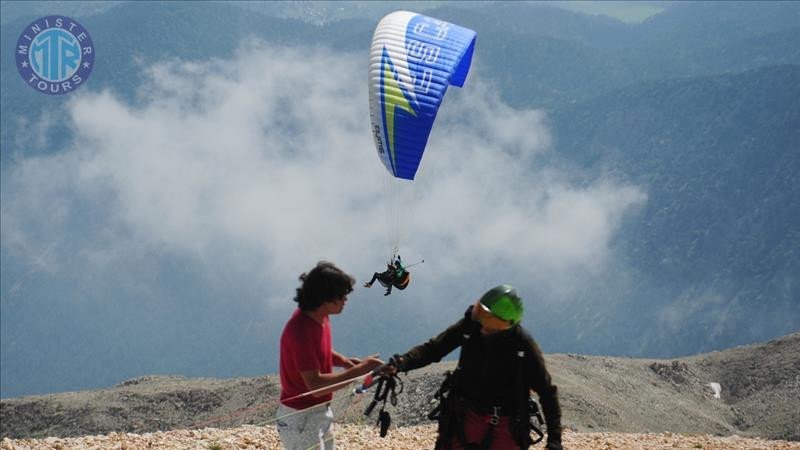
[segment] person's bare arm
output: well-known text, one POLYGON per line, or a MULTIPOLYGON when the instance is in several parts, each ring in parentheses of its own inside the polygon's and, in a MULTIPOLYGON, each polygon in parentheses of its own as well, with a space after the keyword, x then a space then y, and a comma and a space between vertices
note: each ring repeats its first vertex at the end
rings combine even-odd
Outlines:
POLYGON ((318 371, 311 371, 301 372, 300 374, 303 379, 306 386, 310 391, 321 390, 312 395, 319 397, 337 391, 345 386, 336 384, 368 373, 372 370, 382 365, 383 361, 375 357, 371 356, 361 361, 357 364, 347 369, 333 373, 321 373, 318 371), (331 389, 322 389, 330 385, 331 389))

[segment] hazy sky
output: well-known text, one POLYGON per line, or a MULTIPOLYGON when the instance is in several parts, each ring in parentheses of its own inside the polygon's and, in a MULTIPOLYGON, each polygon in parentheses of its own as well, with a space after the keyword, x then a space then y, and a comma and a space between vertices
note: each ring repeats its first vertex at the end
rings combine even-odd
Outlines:
MULTIPOLYGON (((319 21, 326 14, 344 18, 355 17, 369 17, 376 11, 385 11, 393 9, 405 9, 419 12, 453 2, 431 1, 382 1, 380 6, 376 2, 342 1, 332 1, 296 2, 265 7, 239 1, 229 3, 237 3, 245 7, 274 12, 278 15, 285 15, 308 21, 319 21)), ((555 6, 577 12, 596 15, 601 14, 626 22, 639 22, 661 11, 671 2, 667 1, 582 1, 534 1, 530 3, 542 3, 549 6, 555 6)), ((0 23, 11 23, 16 18, 50 14, 55 8, 63 14, 79 17, 99 13, 123 2, 117 1, 71 1, 67 2, 33 1, 20 2, 4 1, 0 3, 0 23)), ((476 6, 481 2, 460 2, 462 6, 476 6)))
POLYGON ((550 1, 538 2, 546 5, 549 4, 573 11, 587 14, 600 15, 604 15, 615 18, 621 21, 631 23, 638 23, 664 10, 671 1, 632 1, 628 0, 620 1, 610 1, 594 0, 592 1, 550 1))
MULTIPOLYGON (((225 308, 236 309, 245 304, 261 313, 249 323, 236 323, 223 339, 260 340, 269 355, 290 309, 298 275, 321 259, 331 259, 362 281, 382 267, 391 250, 389 225, 402 229, 401 251, 407 262, 427 261, 415 270, 412 287, 401 294, 426 301, 386 301, 380 289, 358 290, 351 296, 350 315, 372 314, 363 304, 379 302, 401 322, 441 307, 451 294, 464 299, 443 311, 457 310, 494 284, 512 282, 523 292, 577 288, 575 280, 604 275, 604 266, 614 258, 608 246, 625 214, 646 203, 646 192, 604 177, 578 187, 561 171, 540 165, 539 156, 553 151, 545 116, 539 111, 514 109, 503 103, 493 88, 474 71, 463 89, 449 89, 415 183, 401 183, 402 202, 388 202, 387 173, 377 157, 369 130, 365 58, 361 55, 332 54, 324 49, 280 48, 248 41, 230 58, 201 61, 165 60, 142 69, 147 75, 134 104, 123 100, 113 91, 97 92, 88 85, 64 99, 74 138, 67 142, 46 142, 44 133, 15 135, 18 144, 53 152, 48 156, 27 158, 5 167, 2 183, 2 244, 4 253, 26 270, 3 279, 4 325, 8 337, 14 310, 29 301, 43 280, 68 280, 59 296, 47 302, 83 302, 105 306, 86 308, 95 320, 123 320, 156 302, 202 315, 212 311, 191 310, 195 294, 174 294, 199 279, 225 308), (196 275, 187 280, 176 275, 184 270, 196 275), (386 218, 400 210, 398 223, 386 218)), ((120 332, 129 341, 164 331, 133 322, 120 332)), ((3 351, 37 343, 2 340, 3 351)), ((458 317, 448 315, 431 319, 438 326, 458 317)), ((152 372, 155 367, 142 362, 141 371, 152 372)), ((71 321, 68 312, 52 321, 71 321)), ((163 361, 157 367, 179 372, 163 361)), ((343 329, 340 342, 351 342, 343 329)))

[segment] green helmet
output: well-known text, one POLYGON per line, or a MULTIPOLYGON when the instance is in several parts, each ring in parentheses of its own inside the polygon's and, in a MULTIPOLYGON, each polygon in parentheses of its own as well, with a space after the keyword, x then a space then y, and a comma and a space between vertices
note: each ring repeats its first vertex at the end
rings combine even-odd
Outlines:
POLYGON ((481 304, 485 306, 494 315, 513 324, 519 323, 523 315, 524 310, 521 298, 518 295, 515 288, 509 285, 499 285, 486 292, 479 300, 481 304))

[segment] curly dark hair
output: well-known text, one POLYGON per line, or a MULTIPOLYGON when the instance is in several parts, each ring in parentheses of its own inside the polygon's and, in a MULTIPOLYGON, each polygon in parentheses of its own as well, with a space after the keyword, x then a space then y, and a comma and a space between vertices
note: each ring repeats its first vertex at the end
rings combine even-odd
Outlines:
POLYGON ((301 284, 296 290, 296 295, 294 300, 302 311, 313 311, 326 302, 330 302, 340 298, 352 292, 355 279, 330 262, 324 261, 320 261, 312 270, 299 276, 301 284))

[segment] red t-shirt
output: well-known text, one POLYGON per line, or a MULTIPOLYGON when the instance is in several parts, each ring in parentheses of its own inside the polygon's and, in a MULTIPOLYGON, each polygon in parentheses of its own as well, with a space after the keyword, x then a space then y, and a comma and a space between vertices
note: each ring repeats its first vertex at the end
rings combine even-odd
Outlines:
POLYGON ((298 308, 294 312, 284 328, 280 341, 280 357, 281 403, 291 408, 298 409, 304 409, 322 403, 330 401, 333 395, 329 394, 319 397, 311 395, 286 402, 284 400, 289 399, 310 390, 305 384, 300 373, 308 371, 318 371, 322 373, 332 373, 333 367, 331 330, 327 316, 321 324, 309 317, 298 308))

